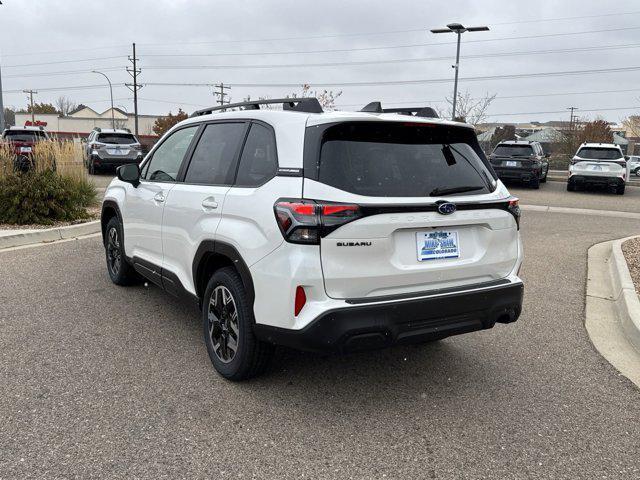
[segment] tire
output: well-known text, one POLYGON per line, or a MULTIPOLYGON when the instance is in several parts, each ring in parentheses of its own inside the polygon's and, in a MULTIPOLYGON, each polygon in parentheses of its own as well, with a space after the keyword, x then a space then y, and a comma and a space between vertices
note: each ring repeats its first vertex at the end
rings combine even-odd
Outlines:
POLYGON ((94 175, 97 173, 97 168, 96 168, 94 160, 91 158, 89 158, 89 174, 94 175))
POLYGON ((637 176, 640 176, 640 167, 639 167, 634 170, 634 174, 637 176))
POLYGON ((539 189, 540 185, 540 179, 537 177, 530 179, 528 184, 530 188, 535 189, 539 189))
POLYGON ((616 189, 616 194, 620 195, 624 195, 625 191, 625 185, 621 185, 623 186, 618 186, 616 189))
POLYGON ((545 170, 544 176, 540 179, 540 183, 546 183, 547 181, 548 171, 548 167, 546 171, 545 170))
POLYGON ((122 227, 117 217, 113 217, 108 223, 106 228, 105 243, 105 253, 108 273, 112 282, 117 285, 126 286, 140 282, 140 278, 131 265, 127 262, 124 250, 122 227))
POLYGON ((574 190, 575 192, 575 184, 573 182, 569 181, 567 183, 567 191, 573 192, 574 190))
POLYGON ((262 374, 267 368, 274 351, 274 346, 258 340, 253 333, 254 316, 241 279, 235 269, 226 267, 216 271, 211 277, 204 294, 202 308, 203 332, 205 344, 212 363, 217 372, 226 379, 234 381, 244 380, 262 374))

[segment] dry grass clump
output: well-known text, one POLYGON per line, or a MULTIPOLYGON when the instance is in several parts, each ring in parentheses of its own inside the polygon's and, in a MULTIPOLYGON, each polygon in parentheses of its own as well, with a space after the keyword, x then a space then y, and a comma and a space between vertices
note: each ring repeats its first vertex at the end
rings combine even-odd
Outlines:
POLYGON ((89 182, 82 160, 81 146, 70 142, 59 142, 54 140, 39 142, 34 146, 32 154, 29 158, 30 167, 26 172, 16 168, 16 156, 12 147, 6 144, 0 144, 0 223, 24 225, 29 224, 42 224, 47 225, 60 221, 72 221, 89 218, 88 208, 96 204, 96 192, 94 186, 89 182))

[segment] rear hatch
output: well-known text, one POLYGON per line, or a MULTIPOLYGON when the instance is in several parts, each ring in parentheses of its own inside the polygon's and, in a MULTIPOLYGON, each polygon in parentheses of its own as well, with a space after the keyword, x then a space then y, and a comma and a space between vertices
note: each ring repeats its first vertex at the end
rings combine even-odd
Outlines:
POLYGON ((326 292, 331 297, 341 299, 360 299, 409 294, 499 281, 513 272, 518 256, 518 236, 515 212, 504 187, 497 183, 471 129, 459 126, 409 122, 364 121, 309 127, 305 146, 304 197, 321 202, 336 202, 357 206, 357 213, 345 224, 331 231, 320 239, 321 260, 326 292))
POLYGON ((533 164, 535 160, 533 157, 534 153, 533 147, 528 144, 501 144, 496 147, 491 156, 491 164, 496 167, 501 168, 530 168, 533 164))
POLYGON ((571 169, 572 173, 587 176, 624 176, 626 179, 627 167, 626 161, 618 149, 614 148, 582 147, 573 159, 571 169))

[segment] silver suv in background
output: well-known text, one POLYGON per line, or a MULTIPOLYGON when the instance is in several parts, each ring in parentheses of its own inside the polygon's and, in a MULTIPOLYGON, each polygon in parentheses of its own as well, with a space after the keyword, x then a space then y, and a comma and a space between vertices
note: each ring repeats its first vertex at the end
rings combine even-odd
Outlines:
POLYGON ((598 143, 583 143, 574 156, 569 167, 569 176, 567 184, 567 191, 572 191, 587 186, 601 186, 610 189, 619 195, 624 195, 626 182, 629 177, 629 168, 625 157, 620 147, 614 144, 598 143))
POLYGON ((104 168, 111 167, 115 168, 121 165, 131 163, 140 163, 143 158, 142 147, 139 141, 128 129, 107 129, 95 128, 86 140, 84 148, 84 161, 89 173, 93 174, 97 171, 104 168))
POLYGON ((628 166, 631 173, 637 175, 635 176, 640 176, 640 156, 636 155, 633 155, 628 158, 628 166))

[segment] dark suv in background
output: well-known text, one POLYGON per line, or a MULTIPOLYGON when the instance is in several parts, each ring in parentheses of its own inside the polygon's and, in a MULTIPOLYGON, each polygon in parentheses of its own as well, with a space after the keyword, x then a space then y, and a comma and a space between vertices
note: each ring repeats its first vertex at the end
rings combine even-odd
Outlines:
POLYGON ((127 129, 113 129, 95 128, 86 140, 84 150, 84 157, 85 165, 91 175, 97 171, 106 167, 116 167, 130 163, 140 163, 143 158, 142 147, 137 138, 127 129))
POLYGON ((490 161, 496 173, 501 180, 513 180, 520 181, 537 190, 540 183, 545 183, 547 178, 549 167, 548 158, 550 154, 545 154, 541 145, 539 142, 520 141, 505 141, 498 144, 490 156, 490 161))

